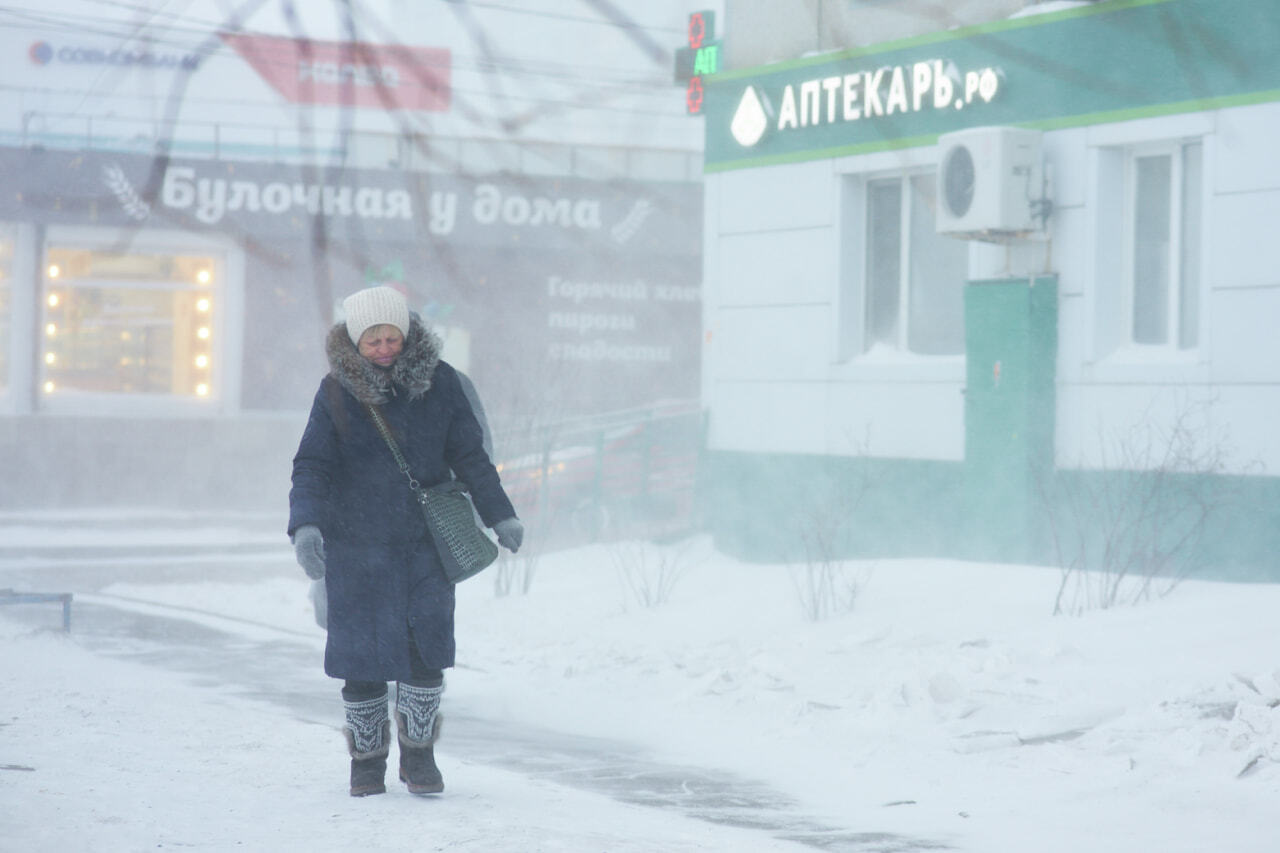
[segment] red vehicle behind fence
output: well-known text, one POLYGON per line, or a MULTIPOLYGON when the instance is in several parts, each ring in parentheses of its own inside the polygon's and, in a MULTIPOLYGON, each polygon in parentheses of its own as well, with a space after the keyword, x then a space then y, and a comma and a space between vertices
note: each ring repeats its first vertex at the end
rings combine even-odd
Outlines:
POLYGON ((575 421, 540 425, 521 434, 509 431, 495 437, 497 462, 506 489, 525 523, 537 526, 543 541, 561 546, 624 538, 663 538, 689 532, 697 527, 694 495, 702 436, 702 415, 695 403, 680 401, 575 421))

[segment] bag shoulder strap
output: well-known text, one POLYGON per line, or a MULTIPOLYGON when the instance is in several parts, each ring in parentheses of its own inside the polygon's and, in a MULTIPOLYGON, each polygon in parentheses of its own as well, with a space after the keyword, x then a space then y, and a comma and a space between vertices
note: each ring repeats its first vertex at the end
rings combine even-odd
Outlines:
POLYGON ((423 490, 420 483, 412 475, 408 463, 391 433, 386 422, 377 406, 372 404, 365 404, 378 431, 388 446, 396 461, 398 467, 408 480, 409 487, 419 501, 423 500, 423 490))

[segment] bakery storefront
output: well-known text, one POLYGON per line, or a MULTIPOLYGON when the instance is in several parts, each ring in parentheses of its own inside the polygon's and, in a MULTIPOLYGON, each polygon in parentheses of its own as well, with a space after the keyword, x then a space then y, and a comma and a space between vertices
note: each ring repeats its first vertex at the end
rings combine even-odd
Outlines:
POLYGON ((0 148, 0 454, 6 474, 0 508, 104 505, 271 508, 284 498, 291 454, 325 363, 321 343, 343 297, 368 284, 395 285, 446 340, 446 358, 472 374, 498 427, 505 422, 584 417, 662 399, 696 397, 697 375, 675 367, 698 357, 701 208, 697 184, 502 176, 479 178, 383 170, 321 169, 265 163, 153 158, 107 152, 75 152, 0 148))

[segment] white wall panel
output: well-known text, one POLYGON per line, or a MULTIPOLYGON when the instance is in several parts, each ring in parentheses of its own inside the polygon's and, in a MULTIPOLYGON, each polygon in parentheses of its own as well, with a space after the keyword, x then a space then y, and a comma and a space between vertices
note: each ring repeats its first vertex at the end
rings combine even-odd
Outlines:
POLYGON ((718 273, 717 288, 720 306, 767 305, 787 305, 830 301, 835 289, 838 254, 832 227, 724 236, 720 239, 716 261, 718 273))
POLYGON ((1137 467, 1154 468, 1169 445, 1174 425, 1181 420, 1195 434, 1194 449, 1198 451, 1221 450, 1227 473, 1258 473, 1256 462, 1272 463, 1271 473, 1279 472, 1280 448, 1274 440, 1274 417, 1280 417, 1280 386, 1236 385, 1238 386, 1109 384, 1105 385, 1068 385, 1058 388, 1056 462, 1062 468, 1121 469, 1127 460, 1137 467))
MULTIPOLYGON (((1209 283, 1212 288, 1233 287, 1250 287, 1280 284, 1280 199, 1280 190, 1263 191, 1220 195, 1211 198, 1209 245, 1205 246, 1210 253, 1209 283)), ((1215 170, 1221 170, 1228 158, 1220 155, 1215 158, 1215 170)))
POLYGON ((1227 462, 1229 471, 1254 475, 1280 476, 1280 443, 1277 439, 1277 426, 1280 422, 1280 385, 1272 384, 1267 386, 1249 385, 1222 386, 1218 388, 1213 410, 1214 424, 1222 430, 1229 453, 1227 462))
POLYGON ((1167 140, 1200 137, 1213 133, 1215 126, 1215 114, 1211 112, 1193 112, 1088 126, 1085 130, 1088 145, 1094 146, 1125 146, 1167 140))
POLYGON ((825 379, 828 365, 826 339, 830 333, 829 310, 820 306, 773 307, 730 309, 721 312, 717 329, 706 349, 714 351, 717 379, 818 381, 825 379))
POLYGON ((1228 383, 1251 382, 1280 382, 1280 286, 1268 288, 1221 290, 1212 294, 1212 311, 1209 316, 1213 381, 1228 383))
POLYGON ((709 445, 712 450, 827 454, 849 456, 865 453, 878 458, 926 459, 962 461, 964 452, 964 401, 959 384, 929 384, 717 381, 712 386, 709 445))
POLYGON ((964 400, 959 383, 842 383, 829 385, 826 452, 836 455, 867 455, 883 458, 926 459, 960 461, 964 459, 964 400))
POLYGON ((725 234, 831 225, 833 221, 836 194, 831 161, 820 160, 811 162, 767 167, 722 173, 720 181, 720 233, 725 234))
POLYGON ((968 242, 968 279, 975 280, 1010 278, 1023 278, 1044 273, 1052 262, 1051 247, 1041 235, 1033 239, 1020 240, 1005 244, 996 244, 973 240, 968 242))
POLYGON ((1081 248, 1089 245, 1094 224, 1087 208, 1079 207, 1055 211, 1052 220, 1053 243, 1046 250, 1047 264, 1051 270, 1057 272, 1059 277, 1058 285, 1060 294, 1081 295, 1090 286, 1093 275, 1091 254, 1081 248))
POLYGON ((1058 209, 1084 206, 1088 197, 1087 186, 1090 169, 1087 144, 1089 132, 1084 128, 1045 133, 1042 140, 1042 150, 1048 165, 1050 182, 1049 193, 1055 207, 1055 216, 1058 209))
POLYGON ((940 156, 937 144, 926 146, 919 146, 840 157, 833 160, 832 165, 835 171, 842 174, 854 174, 873 177, 878 173, 897 173, 919 169, 936 167, 940 156))
POLYGON ((1069 295, 1059 295, 1058 342, 1058 351, 1055 375, 1059 382, 1079 382, 1083 375, 1083 367, 1088 358, 1085 330, 1089 320, 1088 306, 1082 296, 1069 295))
POLYGON ((1109 469, 1122 467, 1122 461, 1145 453, 1144 447, 1153 443, 1142 435, 1147 428, 1167 430, 1173 419, 1173 412, 1180 407, 1203 405, 1209 397, 1205 385, 1182 389, 1180 394, 1168 386, 1149 386, 1130 384, 1106 384, 1076 385, 1059 385, 1056 412, 1057 425, 1056 454, 1058 466, 1067 469, 1109 469), (1184 399, 1180 405, 1176 400, 1180 395, 1184 399))
POLYGON ((707 446, 713 450, 789 453, 819 453, 823 452, 825 433, 825 384, 819 383, 770 382, 718 382, 713 385, 707 446))
POLYGON ((1091 358, 1103 357, 1127 340, 1121 291, 1124 261, 1124 228, 1123 203, 1124 159, 1122 151, 1111 149, 1092 149, 1089 188, 1089 206, 1087 240, 1079 246, 1062 245, 1059 249, 1064 252, 1079 252, 1087 262, 1088 280, 1084 293, 1089 315, 1086 350, 1091 358))
POLYGON ((1214 181, 1214 192, 1226 193, 1264 189, 1280 189, 1280 157, 1276 156, 1277 139, 1280 139, 1280 104, 1268 103, 1259 105, 1224 110, 1218 116, 1215 140, 1216 158, 1214 181))

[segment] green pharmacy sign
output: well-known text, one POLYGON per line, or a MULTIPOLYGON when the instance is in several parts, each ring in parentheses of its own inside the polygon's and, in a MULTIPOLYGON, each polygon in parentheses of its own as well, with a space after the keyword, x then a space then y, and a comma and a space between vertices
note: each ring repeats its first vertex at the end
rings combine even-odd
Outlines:
POLYGON ((926 60, 903 66, 885 67, 811 79, 783 85, 780 105, 775 112, 762 95, 751 84, 745 88, 729 126, 733 139, 746 149, 756 145, 771 126, 782 131, 880 118, 929 110, 959 110, 975 103, 990 103, 1000 89, 1000 73, 991 67, 959 73, 941 60, 926 60))
POLYGON ((933 144, 940 134, 975 126, 1008 125, 1047 130, 1280 99, 1280 0, 1111 0, 1104 2, 768 66, 716 74, 705 80, 706 170, 710 172, 933 144))
POLYGON ((686 87, 686 112, 691 115, 701 115, 704 98, 703 78, 720 71, 720 54, 721 42, 713 40, 714 34, 715 16, 713 11, 708 10, 692 13, 689 17, 687 31, 687 46, 677 49, 675 53, 675 82, 686 87))

